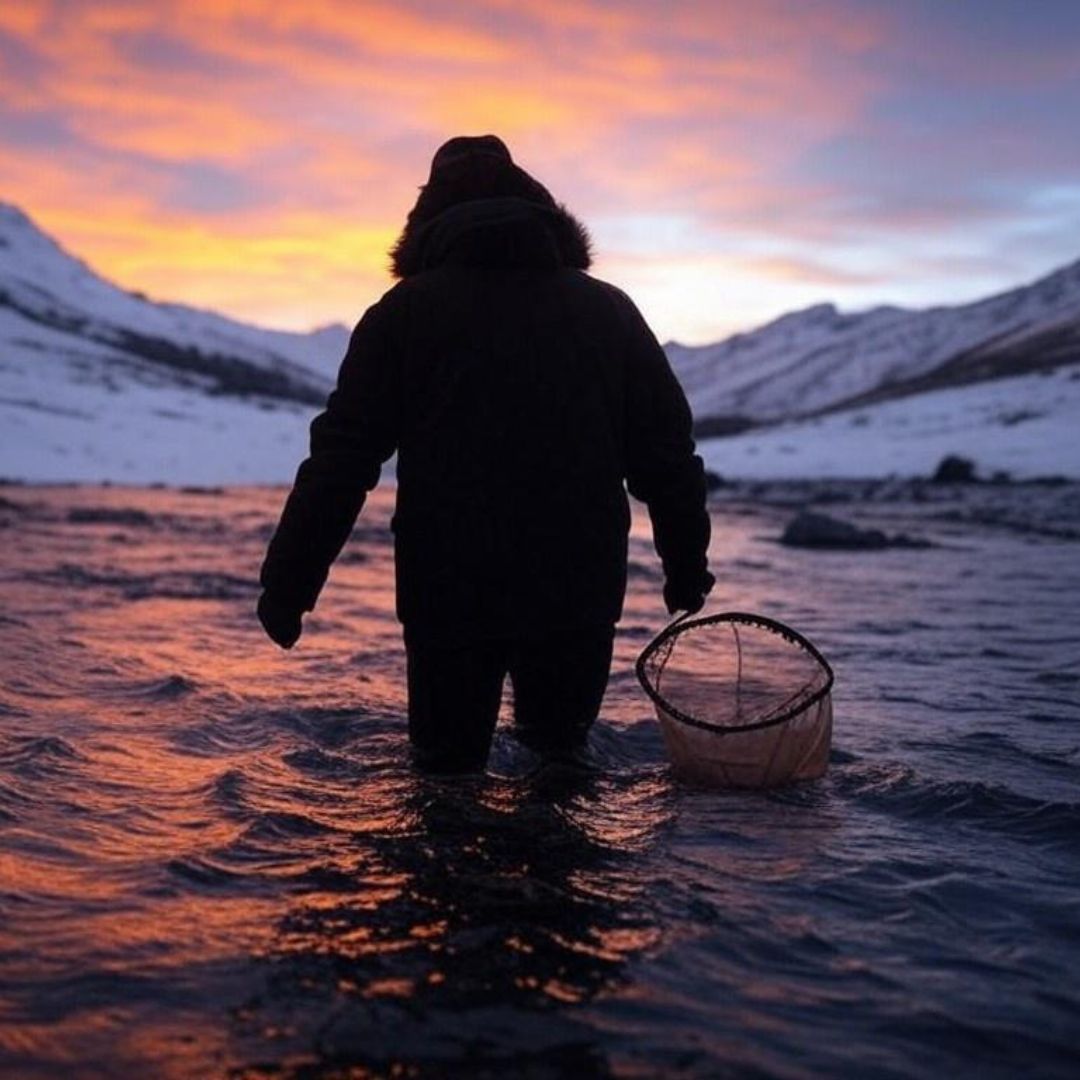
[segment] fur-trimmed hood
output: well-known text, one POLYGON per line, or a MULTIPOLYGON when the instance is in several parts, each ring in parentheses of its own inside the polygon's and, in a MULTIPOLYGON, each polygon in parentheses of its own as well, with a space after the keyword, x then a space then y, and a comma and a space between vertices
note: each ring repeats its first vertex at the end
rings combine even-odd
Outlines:
POLYGON ((562 205, 545 206, 520 196, 475 199, 458 203, 426 222, 417 222, 412 214, 391 254, 391 270, 396 278, 405 278, 444 264, 508 268, 554 269, 560 266, 584 270, 591 266, 591 247, 589 235, 583 224, 562 205))

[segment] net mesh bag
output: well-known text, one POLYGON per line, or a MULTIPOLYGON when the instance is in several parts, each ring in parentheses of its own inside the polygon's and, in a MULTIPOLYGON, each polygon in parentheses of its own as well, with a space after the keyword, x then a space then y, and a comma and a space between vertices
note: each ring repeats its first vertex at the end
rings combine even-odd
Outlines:
POLYGON ((721 787, 764 788, 821 776, 827 768, 831 740, 833 671, 812 643, 788 626, 760 615, 725 613, 698 618, 682 618, 669 625, 644 649, 637 662, 637 677, 654 704, 672 767, 679 776, 697 783, 721 787))

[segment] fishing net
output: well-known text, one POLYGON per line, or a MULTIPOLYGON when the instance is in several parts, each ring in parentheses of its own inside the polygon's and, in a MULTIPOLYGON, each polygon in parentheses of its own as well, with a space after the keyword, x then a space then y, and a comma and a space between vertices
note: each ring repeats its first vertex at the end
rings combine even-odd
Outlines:
POLYGON ((675 773, 692 781, 712 786, 762 788, 821 776, 826 770, 831 740, 833 670, 810 641, 789 627, 760 615, 725 613, 698 618, 682 618, 669 625, 644 649, 637 662, 637 677, 654 704, 675 773))

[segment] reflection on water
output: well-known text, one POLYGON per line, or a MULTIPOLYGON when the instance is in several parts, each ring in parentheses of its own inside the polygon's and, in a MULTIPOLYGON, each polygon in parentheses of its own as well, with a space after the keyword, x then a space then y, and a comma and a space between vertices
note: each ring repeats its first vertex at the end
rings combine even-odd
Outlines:
POLYGON ((825 780, 768 795, 699 793, 671 781, 656 726, 630 663, 662 621, 645 519, 635 517, 630 592, 612 682, 587 768, 553 770, 499 731, 488 776, 441 782, 412 774, 403 740, 403 663, 393 611, 388 495, 374 499, 298 650, 283 655, 262 638, 252 617, 255 571, 280 504, 280 492, 9 488, 0 492, 3 598, 0 640, 0 1073, 18 1076, 497 1076, 936 1075, 946 1069, 997 1075, 1070 1075, 1080 1017, 1078 847, 1080 639, 1074 615, 1080 573, 1075 544, 924 516, 916 525, 946 546, 853 556, 783 550, 770 541, 780 521, 760 507, 727 506, 715 516, 720 607, 774 615, 810 634, 838 674, 833 764, 825 780))
MULTIPOLYGON (((625 983, 624 961, 658 941, 659 933, 643 895, 646 885, 636 851, 649 820, 664 820, 658 807, 642 820, 590 828, 581 823, 602 791, 593 777, 541 773, 518 780, 420 781, 403 797, 403 816, 391 829, 368 835, 368 859, 341 880, 331 868, 314 870, 318 886, 292 901, 264 955, 270 970, 265 989, 240 1010, 246 1030, 290 1046, 292 1033, 303 1033, 293 1051, 303 1054, 313 1022, 319 1030, 319 1058, 376 1063, 386 1068, 425 1061, 463 1069, 531 1064, 575 1075, 607 1075, 607 1067, 582 1026, 563 1020, 560 1011, 625 983)), ((629 807, 628 818, 642 818, 642 808, 629 807)))

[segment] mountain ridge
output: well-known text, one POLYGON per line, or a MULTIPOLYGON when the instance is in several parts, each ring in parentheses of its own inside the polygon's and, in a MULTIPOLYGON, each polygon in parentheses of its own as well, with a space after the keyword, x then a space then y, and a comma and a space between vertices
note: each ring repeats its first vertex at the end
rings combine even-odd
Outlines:
POLYGON ((12 308, 23 317, 64 332, 73 332, 163 366, 183 370, 183 354, 201 358, 198 368, 212 380, 217 356, 223 360, 220 393, 255 393, 312 403, 324 397, 332 372, 321 358, 329 352, 339 361, 349 334, 348 327, 331 325, 305 333, 271 330, 249 325, 219 313, 176 302, 152 300, 140 292, 119 287, 101 276, 84 260, 64 248, 19 207, 0 200, 0 308, 12 308), (243 369, 247 378, 238 384, 234 373, 243 369), (260 386, 260 374, 267 373, 266 386, 260 386))
POLYGON ((1080 360, 1067 343, 1080 333, 1080 263, 1078 259, 1026 284, 969 303, 916 309, 881 304, 861 312, 841 313, 832 303, 818 304, 783 315, 759 327, 706 346, 668 345, 667 354, 691 402, 700 433, 808 418, 877 401, 1038 370, 1051 370, 1080 360), (1048 334, 1058 338, 1054 347, 1047 350, 1048 334), (969 362, 980 355, 983 365, 969 362))
MULTIPOLYGON (((895 471, 917 474, 934 466, 928 455, 978 446, 991 466, 1032 475, 1058 466, 1045 447, 1077 442, 1066 435, 1080 415, 1080 265, 1078 260, 1022 286, 970 303, 917 309, 885 304, 845 313, 831 303, 818 303, 707 346, 664 346, 692 406, 704 458, 716 471, 747 475, 862 475, 895 471)), ((254 327, 212 311, 148 298, 107 281, 45 233, 20 208, 0 201, 0 430, 4 430, 0 475, 25 479, 195 483, 282 482, 305 453, 307 420, 325 400, 348 339, 348 328, 336 324, 301 334, 254 327)), ((1064 469, 1080 475, 1080 459, 1069 449, 1064 469)))
POLYGON ((180 304, 156 302, 109 282, 38 227, 27 213, 7 202, 0 207, 0 475, 21 479, 148 482, 165 480, 194 483, 281 481, 303 455, 307 419, 325 400, 348 339, 347 327, 324 327, 305 335, 252 327, 217 313, 180 304))

